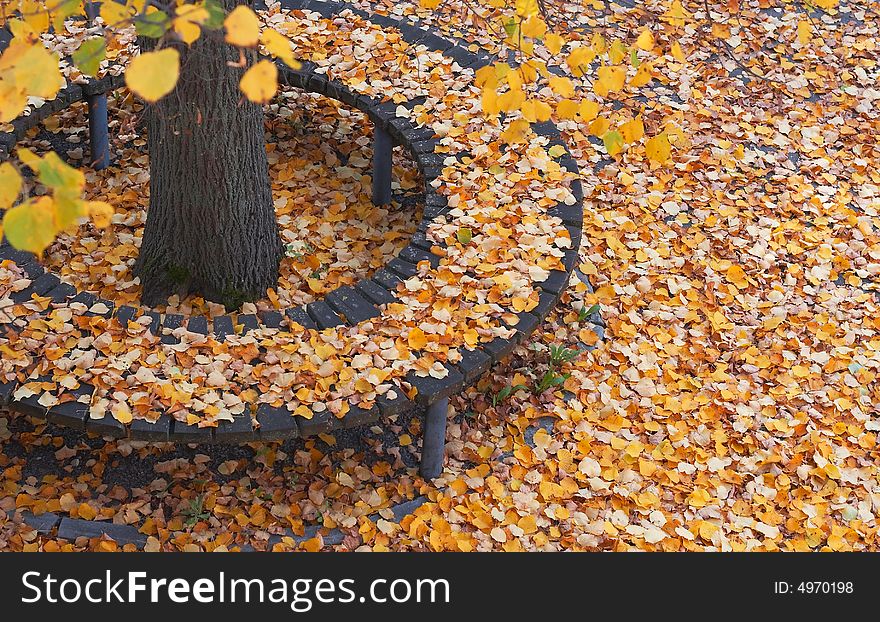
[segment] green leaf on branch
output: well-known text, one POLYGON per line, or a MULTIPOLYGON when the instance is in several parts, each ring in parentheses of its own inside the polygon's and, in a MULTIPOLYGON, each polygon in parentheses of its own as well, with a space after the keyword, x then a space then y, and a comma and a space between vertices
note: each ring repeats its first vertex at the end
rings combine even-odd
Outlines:
POLYGON ((158 38, 163 36, 170 26, 171 22, 167 14, 159 9, 148 13, 143 13, 135 17, 135 25, 137 34, 149 38, 158 38))
POLYGON ((80 0, 63 0, 54 2, 51 10, 52 24, 56 31, 63 30, 65 20, 79 11, 81 3, 80 0))
POLYGON ((40 182, 56 191, 72 194, 80 194, 85 186, 85 175, 77 169, 66 164, 54 151, 41 158, 26 149, 19 149, 18 154, 21 161, 37 173, 40 182))
POLYGON ((78 69, 85 75, 94 77, 97 73, 101 62, 106 58, 106 40, 102 37, 96 37, 88 40, 82 43, 78 49, 72 55, 73 60, 78 69))
POLYGON ((222 28, 226 17, 226 12, 217 0, 206 0, 203 6, 203 8, 207 10, 209 16, 202 26, 213 30, 222 28))

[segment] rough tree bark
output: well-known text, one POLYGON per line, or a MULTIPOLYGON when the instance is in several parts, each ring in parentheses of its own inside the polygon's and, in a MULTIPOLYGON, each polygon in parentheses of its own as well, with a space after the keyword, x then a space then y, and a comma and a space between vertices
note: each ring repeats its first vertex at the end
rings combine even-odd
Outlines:
MULTIPOLYGON (((279 265, 283 252, 273 205, 265 145, 262 107, 250 103, 240 92, 239 82, 244 70, 239 49, 225 44, 217 33, 205 33, 188 48, 181 46, 181 71, 177 89, 158 103, 147 108, 148 145, 151 169, 149 210, 135 273, 142 280, 142 303, 153 306, 165 301, 171 295, 193 293, 235 309, 243 302, 264 296, 267 289, 277 286, 279 265)), ((243 0, 222 0, 228 10, 243 0)), ((254 55, 245 53, 249 67, 254 55)))

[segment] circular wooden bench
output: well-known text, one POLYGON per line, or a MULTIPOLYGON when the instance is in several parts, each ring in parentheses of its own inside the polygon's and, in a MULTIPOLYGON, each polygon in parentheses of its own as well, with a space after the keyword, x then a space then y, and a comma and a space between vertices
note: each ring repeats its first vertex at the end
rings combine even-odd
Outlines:
MULTIPOLYGON (((169 347, 179 342, 174 333, 179 328, 219 341, 254 330, 325 330, 377 320, 387 305, 401 301, 397 285, 416 274, 422 261, 438 268, 443 258, 431 251, 439 246, 425 235, 432 222, 450 212, 443 182, 438 184, 446 155, 434 153, 438 142, 433 131, 397 115, 398 106, 411 107, 422 102, 412 101, 399 104, 364 96, 316 71, 317 67, 307 63, 298 71, 282 68, 280 78, 285 84, 330 97, 365 112, 374 125, 373 198, 379 204, 390 200, 391 149, 394 142, 409 150, 425 181, 423 219, 406 247, 383 268, 352 286, 342 286, 320 300, 303 306, 251 315, 240 314, 215 317, 211 323, 203 316, 186 317, 127 306, 116 307, 113 302, 76 289, 42 267, 34 255, 16 250, 4 241, 0 249, 0 261, 10 261, 23 270, 31 285, 11 295, 14 304, 23 304, 35 296, 51 299, 49 309, 72 304, 85 315, 114 319, 124 326, 133 321, 149 325, 149 330, 169 347)), ((39 360, 0 379, 0 402, 13 410, 58 424, 111 437, 126 437, 137 440, 191 443, 272 441, 313 435, 368 424, 385 417, 417 409, 425 412, 421 472, 426 479, 438 476, 442 470, 448 398, 474 382, 536 329, 558 300, 577 261, 582 221, 582 191, 576 178, 570 187, 576 201, 572 204, 561 202, 548 213, 560 219, 570 234, 571 244, 564 252, 563 270, 553 270, 540 284, 539 304, 529 311, 516 313, 518 320, 510 337, 497 337, 472 349, 460 348, 461 360, 443 363, 448 373, 443 379, 409 372, 404 380, 417 390, 412 400, 399 389, 393 399, 380 395, 371 409, 352 405, 341 419, 325 410, 306 418, 294 414, 286 405, 258 404, 255 415, 257 427, 247 414, 211 427, 197 427, 164 415, 154 422, 136 418, 127 426, 111 416, 91 418, 89 402, 95 387, 83 382, 52 406, 44 406, 40 392, 18 391, 22 387, 52 381, 52 374, 39 373, 39 360)), ((14 132, 0 134, 0 160, 8 157, 17 141, 45 118, 77 102, 88 102, 93 161, 98 168, 109 164, 106 93, 125 85, 122 76, 112 76, 83 85, 69 85, 52 101, 13 122, 14 132)), ((347 9, 379 26, 396 28, 410 45, 423 45, 454 60, 462 70, 475 70, 493 61, 487 54, 472 52, 417 25, 363 12, 342 3, 284 0, 282 6, 288 9, 307 9, 328 17, 347 9)), ((562 149, 556 160, 562 168, 577 176, 578 167, 566 149, 553 122, 532 125, 534 130, 562 149)), ((0 344, 17 327, 14 321, 0 326, 0 344)))

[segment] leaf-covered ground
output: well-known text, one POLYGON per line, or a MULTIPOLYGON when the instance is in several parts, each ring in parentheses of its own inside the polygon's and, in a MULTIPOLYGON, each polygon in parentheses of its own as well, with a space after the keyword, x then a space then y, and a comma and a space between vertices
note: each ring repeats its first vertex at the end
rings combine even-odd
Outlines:
MULTIPOLYGON (((876 550, 877 546, 880 340, 875 278, 880 270, 878 136, 878 14, 873 2, 843 3, 837 12, 806 14, 800 3, 737 2, 684 3, 694 19, 682 29, 655 25, 668 6, 661 1, 630 7, 614 4, 567 8, 557 27, 589 37, 597 30, 631 43, 648 22, 662 52, 679 42, 686 60, 662 53, 649 87, 621 92, 603 114, 622 121, 642 113, 647 129, 667 128, 675 137, 669 165, 651 165, 639 144, 611 159, 586 125, 574 120, 558 122, 580 164, 587 202, 581 264, 559 306, 530 341, 477 385, 451 401, 446 472, 430 485, 416 476, 420 420, 400 419, 365 430, 293 443, 198 449, 84 438, 7 413, 0 418, 1 508, 11 515, 0 523, 0 549, 114 549, 109 541, 63 541, 21 523, 23 510, 137 525, 148 537, 147 550, 265 548, 409 550, 876 550), (537 394, 532 390, 548 370, 551 345, 582 351, 558 371, 571 374, 564 386, 537 394), (580 311, 598 303, 607 328, 600 344, 580 311), (427 501, 400 520, 392 506, 423 496, 427 501), (318 523, 319 535, 299 541, 291 537, 318 523), (809 21, 811 36, 798 38, 798 24, 809 21)), ((448 33, 493 45, 484 28, 467 29, 462 16, 475 4, 450 2, 430 13, 405 2, 384 4, 397 15, 416 14, 448 33)))
MULTIPOLYGON (((371 145, 370 122, 364 114, 328 99, 288 88, 270 104, 266 118, 270 168, 277 217, 288 256, 282 261, 278 286, 264 299, 243 308, 243 313, 299 306, 313 301, 342 285, 351 285, 378 269, 404 247, 420 219, 417 189, 421 186, 415 166, 400 147, 394 151, 394 204, 377 208, 371 202, 371 145)), ((88 188, 88 198, 112 202, 115 210, 110 227, 99 228, 89 224, 62 236, 46 251, 44 266, 78 288, 121 304, 139 306, 141 287, 132 270, 142 240, 149 197, 145 189, 149 182, 148 156, 140 122, 144 110, 130 95, 119 92, 110 107, 113 165, 98 173, 88 188)), ((88 133, 86 105, 82 104, 51 117, 22 144, 39 154, 53 148, 70 161, 82 160, 88 133)), ((214 316, 226 314, 224 308, 194 297, 184 300, 174 297, 157 311, 214 316)))

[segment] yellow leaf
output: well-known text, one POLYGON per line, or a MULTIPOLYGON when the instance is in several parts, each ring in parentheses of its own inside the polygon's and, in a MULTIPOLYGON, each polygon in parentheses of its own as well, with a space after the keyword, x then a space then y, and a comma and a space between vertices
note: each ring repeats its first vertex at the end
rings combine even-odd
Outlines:
POLYGON ((565 149, 562 145, 556 144, 551 147, 548 151, 548 153, 551 157, 556 158, 560 157, 566 153, 565 149))
POLYGON ((263 33, 261 38, 262 43, 273 56, 281 60, 290 67, 294 69, 298 69, 302 66, 295 58, 291 47, 291 43, 288 38, 271 28, 267 28, 263 33))
POLYGON ((518 70, 514 70, 506 73, 506 80, 510 88, 510 91, 518 91, 522 89, 523 81, 523 77, 522 73, 518 70))
POLYGON ((132 414, 127 402, 115 402, 111 407, 111 413, 114 418, 121 423, 126 424, 130 423, 132 420, 132 414))
POLYGON ((12 121, 24 111, 27 105, 27 95, 24 88, 20 87, 11 81, 0 78, 0 122, 6 123, 12 121))
POLYGON ((186 4, 177 8, 175 17, 173 23, 173 29, 181 38, 185 43, 190 44, 197 40, 201 34, 201 30, 200 25, 207 21, 210 15, 206 9, 202 6, 190 4, 186 4))
POLYGON ((494 117, 500 112, 500 106, 498 102, 498 97, 497 92, 494 86, 490 88, 484 88, 482 92, 481 101, 483 111, 487 116, 494 117))
POLYGON ((419 7, 426 9, 436 9, 440 5, 443 0, 419 0, 419 7))
POLYGON ((618 40, 613 42, 609 50, 609 58, 613 66, 620 64, 627 55, 627 48, 622 41, 618 40))
POLYGON ((647 62, 640 65, 635 75, 630 82, 632 86, 637 88, 647 84, 652 80, 653 65, 647 62))
POLYGON ((525 534, 534 534, 537 530, 536 520, 532 514, 528 514, 525 516, 520 518, 518 522, 518 526, 522 529, 525 534))
POLYGON ((36 32, 44 32, 48 29, 49 21, 49 13, 44 3, 37 0, 21 0, 20 7, 20 12, 23 20, 36 32))
POLYGON ((240 89, 251 102, 258 103, 266 103, 274 96, 278 88, 278 71, 277 67, 273 62, 266 60, 262 60, 254 65, 245 73, 240 82, 240 89))
POLYGON ((521 108, 521 111, 524 119, 530 122, 541 122, 549 120, 552 113, 552 109, 548 103, 539 100, 529 99, 524 102, 521 108))
POLYGON ((749 284, 747 280, 745 271, 739 265, 733 265, 726 271, 726 276, 728 281, 735 285, 738 289, 743 290, 747 288, 749 284))
POLYGON ((610 92, 620 91, 624 86, 626 78, 626 71, 624 67, 620 66, 603 66, 598 69, 597 78, 594 84, 594 90, 598 96, 606 97, 610 92))
POLYGON ((420 327, 414 327, 409 331, 408 340, 409 347, 414 350, 422 350, 427 344, 427 337, 420 327))
POLYGON ((477 70, 475 73, 475 78, 474 82, 477 87, 482 88, 486 87, 491 88, 496 88, 498 83, 497 69, 495 65, 485 65, 477 70))
POLYGON ((301 417, 308 420, 313 418, 314 412, 308 407, 304 405, 299 405, 294 411, 294 415, 301 417))
POLYGON ((596 52, 592 49, 588 47, 578 47, 570 52, 566 59, 566 63, 574 76, 579 77, 584 75, 593 61, 596 57, 596 52))
POLYGON ((646 144, 646 151, 650 160, 663 164, 670 158, 671 152, 671 146, 667 134, 664 132, 648 140, 646 144))
POLYGON ((587 122, 591 121, 598 116, 599 106, 597 102, 585 99, 581 103, 579 109, 579 114, 582 121, 587 122))
POLYGON ((70 230, 79 224, 79 220, 84 214, 85 210, 85 206, 82 200, 66 192, 58 192, 55 194, 54 209, 55 225, 58 231, 65 231, 70 230))
POLYGON ((564 98, 569 98, 573 96, 575 91, 573 83, 569 78, 557 76, 549 78, 549 83, 552 90, 557 94, 564 98))
POLYGON ((23 203, 8 210, 5 214, 3 220, 3 229, 10 244, 15 248, 39 254, 53 242, 56 233, 53 204, 51 197, 42 196, 23 203))
POLYGON ((526 36, 532 38, 542 38, 547 31, 547 26, 543 19, 542 19, 537 15, 533 15, 522 24, 522 33, 526 36))
POLYGON ((712 499, 711 495, 703 488, 698 487, 687 497, 687 503, 692 507, 701 508, 707 505, 712 499))
POLYGON ((510 144, 518 143, 523 141, 530 127, 529 122, 524 119, 517 119, 510 123, 509 127, 501 135, 501 139, 510 144))
POLYGON ((102 228, 109 226, 111 222, 111 218, 114 212, 113 207, 108 203, 100 201, 88 201, 86 204, 86 210, 95 225, 102 228))
POLYGON ((797 39, 799 43, 804 44, 809 43, 812 37, 812 30, 809 21, 805 20, 799 20, 797 28, 797 39))
POLYGON ((590 124, 589 129, 590 133, 594 136, 599 137, 603 135, 607 132, 610 127, 610 121, 605 118, 597 118, 590 124))
POLYGON ((244 5, 239 5, 226 17, 224 24, 226 31, 226 42, 236 46, 249 47, 255 46, 259 42, 260 36, 260 23, 259 19, 253 10, 244 5))
POLYGON ((672 45, 670 53, 671 53, 672 57, 681 62, 683 62, 687 59, 679 43, 677 41, 672 45))
POLYGON ((8 19, 7 26, 14 38, 19 39, 20 42, 31 44, 37 43, 40 39, 39 31, 35 30, 30 24, 22 20, 16 19, 8 19))
POLYGON ((537 0, 516 0, 515 7, 517 15, 523 18, 528 18, 534 16, 539 12, 539 8, 537 0))
POLYGON ((82 502, 77 509, 77 513, 79 517, 85 520, 93 520, 97 515, 96 510, 86 503, 82 502))
POLYGON ((58 55, 50 52, 39 43, 32 44, 14 39, 0 58, 0 71, 3 75, 4 81, 8 80, 27 95, 48 99, 53 99, 64 85, 64 79, 60 72, 58 55))
POLYGON ((654 46, 654 39, 652 34, 648 28, 643 29, 636 42, 636 46, 641 50, 650 51, 654 46))
POLYGON ((498 104, 501 111, 508 112, 519 110, 525 100, 525 94, 520 88, 515 90, 509 90, 498 97, 498 104))
POLYGON ((21 192, 22 180, 20 175, 13 165, 5 161, 0 167, 0 211, 5 210, 10 208, 21 192))
POLYGON ((170 48, 165 48, 158 51, 144 53, 137 56, 130 62, 126 75, 126 83, 130 90, 148 102, 154 103, 171 92, 174 88, 178 79, 180 66, 180 57, 177 50, 170 48))
POLYGON ((604 145, 609 155, 614 156, 622 150, 623 146, 623 138, 619 131, 610 131, 602 136, 604 145))
POLYGON ((685 22, 689 15, 687 11, 683 7, 680 0, 675 0, 663 16, 669 23, 678 26, 684 25, 685 22))
POLYGON ((133 14, 132 7, 114 2, 102 2, 100 10, 100 15, 107 26, 114 26, 118 24, 122 24, 131 18, 133 14))
POLYGON ((639 141, 644 135, 644 126, 641 117, 636 118, 623 124, 620 129, 623 139, 627 143, 631 143, 639 141))
POLYGON ((544 39, 544 43, 548 50, 553 54, 558 54, 561 50, 565 42, 563 38, 560 35, 553 33, 547 35, 544 39))
POLYGON ((563 99, 558 102, 556 106, 556 114, 560 119, 569 120, 575 119, 578 113, 579 105, 576 101, 568 99, 563 99))

